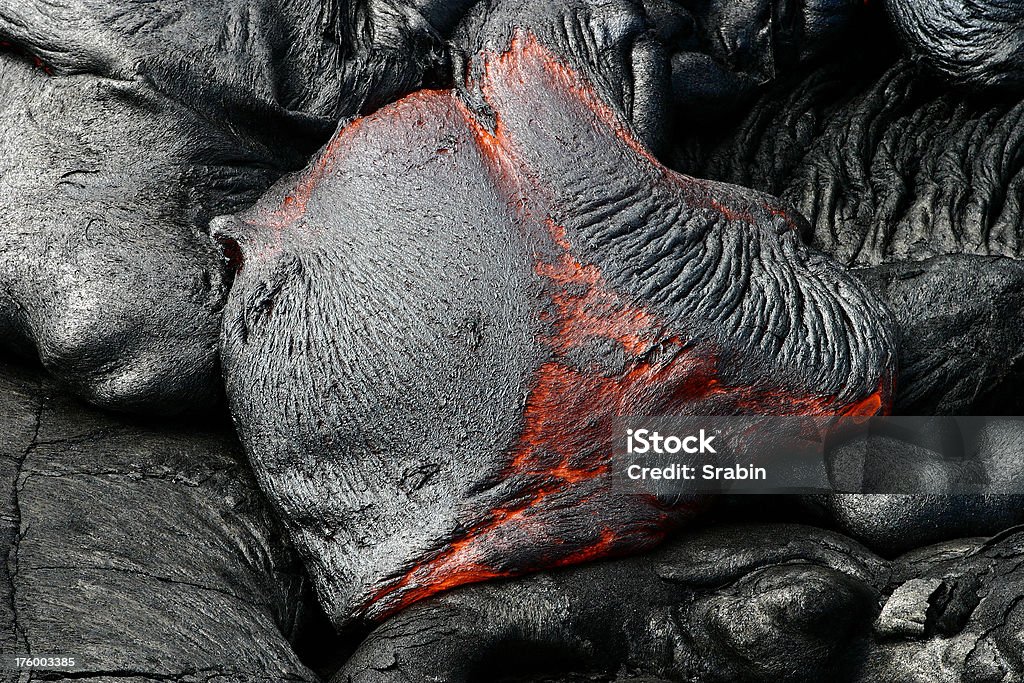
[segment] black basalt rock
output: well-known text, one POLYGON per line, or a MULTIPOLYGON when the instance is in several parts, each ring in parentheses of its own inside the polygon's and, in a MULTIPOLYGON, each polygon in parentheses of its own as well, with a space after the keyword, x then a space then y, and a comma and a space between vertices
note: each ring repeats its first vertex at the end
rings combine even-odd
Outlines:
POLYGON ((299 661, 289 642, 304 621, 303 573, 246 467, 233 435, 221 429, 162 425, 113 418, 79 404, 38 371, 0 367, 0 542, 5 558, 0 576, 0 653, 4 658, 4 680, 23 680, 27 675, 46 680, 203 680, 316 681, 316 677, 299 661), (74 659, 74 664, 46 663, 18 668, 15 655, 74 659))
POLYGON ((476 680, 485 672, 499 672, 506 681, 625 681, 633 678, 698 682, 851 680, 869 642, 880 596, 890 571, 885 563, 857 544, 833 533, 792 525, 753 525, 692 531, 651 554, 488 585, 462 588, 412 607, 376 628, 331 683, 387 683, 432 680, 454 683, 476 680))
POLYGON ((391 683, 432 680, 454 683, 496 678, 513 683, 538 682, 554 683, 652 681, 686 681, 690 683, 869 682, 1015 680, 1024 674, 1020 648, 1022 532, 1017 528, 988 539, 964 539, 919 549, 888 562, 843 536, 806 526, 781 524, 744 524, 689 532, 649 555, 553 572, 489 585, 464 587, 415 605, 376 628, 333 679, 331 683, 391 683))

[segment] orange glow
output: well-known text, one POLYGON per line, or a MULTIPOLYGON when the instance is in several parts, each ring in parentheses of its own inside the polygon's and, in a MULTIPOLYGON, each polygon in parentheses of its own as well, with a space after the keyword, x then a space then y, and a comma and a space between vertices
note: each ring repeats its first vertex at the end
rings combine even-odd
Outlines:
MULTIPOLYGON (((564 566, 638 550, 658 543, 672 526, 671 520, 697 508, 696 502, 671 512, 658 510, 655 500, 648 501, 655 521, 640 534, 603 526, 597 539, 583 544, 565 543, 565 554, 549 556, 544 566, 497 569, 499 562, 506 559, 501 543, 493 541, 509 526, 533 524, 530 515, 548 504, 552 497, 573 490, 580 494, 577 515, 594 496, 611 495, 606 485, 612 454, 612 420, 622 415, 693 414, 700 402, 713 398, 735 411, 783 414, 833 414, 839 409, 834 398, 793 397, 786 393, 725 386, 717 378, 717 355, 708 347, 684 343, 659 316, 628 304, 608 287, 597 266, 581 264, 571 253, 564 229, 549 220, 544 223, 553 242, 563 250, 552 260, 535 263, 535 272, 548 282, 547 291, 555 311, 549 322, 552 333, 542 339, 553 358, 540 367, 526 405, 523 428, 503 477, 540 476, 545 483, 523 502, 491 511, 488 519, 372 597, 375 612, 384 617, 426 597, 454 587, 544 568, 564 566), (596 339, 620 343, 628 361, 620 374, 597 367, 578 367, 569 354, 596 339)), ((844 410, 843 414, 866 414, 883 406, 878 392, 844 410)), ((533 534, 558 534, 556 529, 532 529, 533 534)), ((597 522, 615 522, 598 516, 597 522)))

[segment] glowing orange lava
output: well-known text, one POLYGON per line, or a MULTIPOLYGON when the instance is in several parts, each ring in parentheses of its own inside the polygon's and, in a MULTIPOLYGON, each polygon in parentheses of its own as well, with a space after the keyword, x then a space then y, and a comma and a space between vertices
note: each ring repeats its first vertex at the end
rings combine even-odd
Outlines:
MULTIPOLYGON (((520 155, 515 131, 507 129, 499 107, 495 107, 495 127, 487 128, 452 92, 424 91, 413 96, 443 110, 459 112, 467 124, 497 188, 510 194, 509 203, 517 211, 524 235, 537 254, 533 269, 546 297, 537 313, 547 329, 540 340, 548 355, 537 368, 523 414, 521 432, 509 450, 502 480, 523 483, 515 502, 486 511, 478 523, 375 593, 362 610, 378 619, 426 597, 462 585, 629 552, 656 544, 673 525, 693 511, 694 505, 667 509, 652 498, 635 497, 622 504, 609 487, 613 419, 628 415, 699 414, 710 407, 725 413, 817 415, 871 415, 887 410, 891 394, 890 380, 883 380, 875 393, 850 406, 835 398, 723 384, 719 365, 723 352, 635 301, 628 301, 609 286, 599 266, 579 261, 565 228, 543 213, 546 189, 537 169, 528 168, 520 155), (573 538, 563 538, 557 521, 571 505, 571 514, 587 520, 573 538), (627 505, 617 517, 607 511, 617 505, 627 505), (614 347, 615 355, 599 351, 614 347)), ((570 97, 571 102, 674 183, 686 178, 665 169, 638 143, 615 114, 590 87, 530 35, 518 33, 507 52, 487 58, 482 86, 485 99, 501 81, 531 82, 538 70, 570 97)), ((285 200, 274 220, 279 226, 299 220, 316 185, 331 172, 336 157, 360 121, 341 131, 285 200)), ((755 221, 748 209, 730 207, 695 191, 693 200, 731 220, 755 221)), ((795 225, 783 210, 766 205, 767 211, 795 225)))

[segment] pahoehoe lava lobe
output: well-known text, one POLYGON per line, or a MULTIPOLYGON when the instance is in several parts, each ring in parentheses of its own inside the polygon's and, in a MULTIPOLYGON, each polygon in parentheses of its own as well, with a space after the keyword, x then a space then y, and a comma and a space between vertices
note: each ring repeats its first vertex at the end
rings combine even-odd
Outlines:
POLYGON ((222 354, 231 410, 262 485, 279 507, 335 623, 382 616, 450 587, 650 547, 693 511, 693 505, 669 509, 648 498, 615 496, 608 477, 611 423, 615 415, 680 413, 871 414, 888 409, 893 375, 890 323, 854 280, 800 243, 800 220, 761 193, 678 175, 659 164, 631 134, 623 116, 532 33, 520 30, 472 57, 463 91, 421 91, 345 127, 302 175, 281 183, 241 217, 220 219, 215 232, 241 251, 240 269, 225 309, 222 354))

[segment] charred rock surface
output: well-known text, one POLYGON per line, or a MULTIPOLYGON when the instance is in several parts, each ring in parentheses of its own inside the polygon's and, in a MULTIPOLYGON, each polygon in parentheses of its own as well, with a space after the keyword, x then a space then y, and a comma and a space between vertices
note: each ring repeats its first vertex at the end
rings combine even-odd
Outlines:
POLYGON ((699 681, 838 680, 863 653, 889 571, 885 563, 854 542, 836 534, 801 526, 751 525, 690 532, 649 555, 570 569, 491 585, 463 588, 414 606, 377 628, 335 677, 332 683, 375 683, 435 680, 449 682, 477 680, 483 671, 502 671, 508 680, 573 680, 572 675, 607 681, 649 676, 661 679, 699 681))
POLYGON ((876 642, 865 661, 859 680, 902 681, 912 680, 947 682, 978 680, 1018 680, 1024 677, 1024 662, 1021 636, 1024 620, 1021 555, 1024 550, 1024 534, 1018 526, 988 539, 963 539, 913 551, 892 562, 894 588, 874 627, 876 642))
POLYGON ((5 367, 0 370, 0 457, 4 491, 0 513, 5 560, 0 583, 4 598, 0 613, 0 635, 6 680, 23 680, 13 671, 14 656, 73 656, 76 666, 66 669, 35 668, 34 677, 47 680, 205 680, 316 681, 293 653, 287 638, 302 624, 301 571, 242 462, 233 436, 222 432, 125 422, 82 407, 34 371, 5 367))
POLYGON ((1024 535, 1018 529, 988 540, 968 539, 925 548, 888 562, 842 536, 807 526, 752 524, 691 532, 650 555, 564 570, 490 585, 465 587, 414 606, 378 627, 334 679, 332 683, 392 683, 431 680, 450 682, 481 680, 482 672, 501 672, 507 681, 722 681, 913 681, 1015 680, 1024 673, 1020 652, 1020 580, 1024 535))
POLYGON ((1021 248, 1019 191, 1021 165, 1019 120, 1022 105, 1017 99, 986 97, 954 89, 934 78, 916 61, 895 57, 896 46, 881 44, 877 54, 866 54, 864 47, 845 59, 826 64, 770 88, 737 123, 710 132, 700 144, 695 137, 676 162, 688 172, 755 187, 776 194, 799 209, 811 221, 813 243, 852 267, 954 254, 1019 257, 1021 248))
MULTIPOLYGON (((477 39, 483 50, 470 61, 465 92, 423 91, 344 127, 306 172, 275 187, 251 212, 218 222, 217 235, 237 246, 243 258, 225 314, 223 356, 232 413, 259 476, 301 548, 332 616, 341 625, 360 615, 375 618, 451 586, 648 547, 689 511, 612 496, 607 470, 612 415, 647 413, 874 413, 887 408, 892 370, 889 319, 852 278, 799 242, 799 219, 763 194, 677 175, 660 165, 631 134, 632 127, 571 64, 582 57, 566 58, 527 30, 507 32, 508 15, 499 15, 494 32, 477 39)), ((601 55, 610 62, 622 49, 613 40, 601 55)))
POLYGON ((890 556, 926 544, 966 535, 993 534, 1023 520, 1021 495, 985 494, 934 494, 930 495, 890 494, 836 494, 829 497, 826 507, 829 519, 836 527, 877 551, 890 556))

